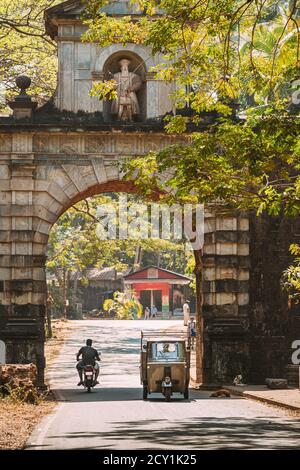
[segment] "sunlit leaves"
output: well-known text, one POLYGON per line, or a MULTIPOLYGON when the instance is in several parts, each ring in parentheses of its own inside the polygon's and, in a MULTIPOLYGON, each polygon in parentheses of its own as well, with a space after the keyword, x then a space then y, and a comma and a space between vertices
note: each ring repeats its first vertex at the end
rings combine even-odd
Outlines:
POLYGON ((145 35, 143 28, 138 23, 132 22, 130 17, 126 17, 117 18, 109 16, 104 13, 102 13, 92 20, 89 19, 84 22, 89 26, 88 31, 83 35, 82 40, 89 42, 96 40, 102 47, 115 43, 125 44, 129 42, 134 43, 140 43, 144 41, 145 35))
POLYGON ((294 216, 300 209, 299 177, 294 171, 299 162, 298 148, 299 142, 298 132, 300 124, 296 118, 271 113, 262 119, 253 117, 247 122, 236 123, 225 120, 207 131, 195 133, 191 145, 179 145, 166 148, 156 153, 151 153, 147 159, 143 157, 131 159, 126 162, 127 179, 134 178, 136 184, 145 195, 156 189, 160 197, 170 201, 176 200, 211 204, 225 208, 252 209, 259 212, 267 211, 274 216, 283 211, 294 216))
POLYGON ((298 0, 288 6, 282 1, 275 3, 271 0, 220 0, 217 4, 208 0, 176 0, 144 0, 139 0, 139 5, 144 14, 133 18, 127 17, 117 18, 98 13, 104 2, 98 1, 98 10, 93 10, 93 18, 88 22, 90 29, 85 38, 97 41, 101 45, 107 45, 113 42, 125 44, 129 42, 149 45, 154 53, 161 53, 161 58, 156 69, 157 77, 171 81, 176 79, 178 94, 181 94, 181 88, 189 87, 193 91, 186 93, 184 102, 181 96, 174 99, 177 108, 188 104, 195 112, 208 111, 216 111, 225 115, 231 113, 225 103, 241 96, 251 96, 255 105, 290 99, 289 83, 299 77, 300 38, 296 12, 300 9, 298 0))
POLYGON ((292 244, 290 247, 290 251, 294 258, 294 263, 287 268, 283 273, 282 282, 283 289, 287 292, 290 300, 297 304, 300 302, 300 246, 296 244, 292 244))
POLYGON ((174 117, 168 116, 165 118, 165 122, 168 122, 165 127, 166 131, 171 134, 176 134, 176 133, 180 134, 186 131, 188 119, 183 116, 179 115, 174 117))
POLYGON ((0 82, 2 86, 2 97, 0 104, 1 109, 6 107, 6 99, 11 99, 13 95, 17 93, 14 80, 17 75, 26 74, 30 76, 32 80, 32 85, 30 89, 30 94, 41 104, 45 103, 54 93, 56 85, 57 62, 56 53, 56 44, 45 34, 44 17, 44 10, 60 2, 57 0, 22 0, 18 1, 14 0, 1 0, 0 7, 0 82))
POLYGON ((139 301, 135 297, 133 292, 127 292, 125 293, 116 291, 113 296, 113 299, 109 299, 105 300, 103 305, 103 309, 108 312, 115 312, 117 319, 136 319, 141 317, 143 313, 143 308, 139 301))
MULTIPOLYGON (((113 266, 118 270, 123 270, 134 264, 137 245, 143 250, 143 260, 151 259, 152 253, 154 258, 159 251, 166 255, 166 268, 179 269, 181 267, 172 265, 172 256, 168 262, 168 254, 176 252, 180 264, 180 252, 184 257, 184 242, 175 240, 149 239, 134 240, 129 238, 123 240, 117 238, 100 239, 97 228, 101 218, 97 212, 97 208, 107 204, 113 207, 118 215, 118 200, 115 194, 114 197, 100 196, 80 202, 63 214, 51 230, 49 239, 47 269, 56 275, 64 269, 70 272, 83 271, 89 267, 96 267, 113 266)), ((128 201, 128 209, 138 202, 133 195, 128 201)), ((117 229, 119 222, 116 216, 117 229)))
POLYGON ((116 82, 115 80, 108 80, 106 81, 98 82, 94 82, 91 89, 90 94, 90 96, 95 96, 99 98, 101 100, 112 100, 117 99, 116 82))

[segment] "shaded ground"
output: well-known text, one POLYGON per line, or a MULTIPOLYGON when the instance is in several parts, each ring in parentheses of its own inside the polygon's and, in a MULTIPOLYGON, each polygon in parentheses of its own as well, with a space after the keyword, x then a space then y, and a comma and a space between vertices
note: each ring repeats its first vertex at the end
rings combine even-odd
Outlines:
MULTIPOLYGON (((53 395, 49 395, 45 401, 38 405, 34 405, 18 403, 14 403, 7 399, 0 399, 0 450, 9 449, 22 449, 33 430, 43 417, 55 409, 55 404, 53 395)), ((53 338, 46 343, 46 360, 49 365, 60 352, 65 338, 70 330, 70 323, 54 319, 53 326, 53 338)))
POLYGON ((154 328, 163 329, 174 326, 174 321, 95 321, 71 322, 75 325, 60 355, 50 368, 50 382, 59 399, 59 404, 54 413, 45 418, 29 439, 27 448, 36 449, 281 449, 295 449, 300 447, 300 424, 299 420, 278 409, 238 397, 219 399, 209 398, 210 392, 191 391, 190 400, 183 400, 179 394, 169 403, 165 402, 160 395, 152 395, 150 400, 144 402, 141 398, 142 392, 139 380, 139 337, 141 328, 154 328), (96 347, 102 351, 101 376, 101 383, 92 394, 86 393, 83 389, 76 386, 75 354, 87 337, 94 338, 96 347))

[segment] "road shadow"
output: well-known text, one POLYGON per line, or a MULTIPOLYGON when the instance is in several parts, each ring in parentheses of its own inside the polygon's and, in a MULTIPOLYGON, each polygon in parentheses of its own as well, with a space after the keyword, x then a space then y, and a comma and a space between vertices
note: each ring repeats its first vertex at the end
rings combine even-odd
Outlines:
MULTIPOLYGON (((299 420, 287 420, 276 422, 257 417, 252 419, 236 418, 228 418, 202 417, 188 419, 167 421, 163 419, 141 420, 113 423, 113 430, 96 432, 72 432, 48 436, 50 448, 52 440, 61 439, 74 441, 83 439, 89 445, 82 446, 82 442, 69 442, 72 448, 81 449, 105 449, 109 448, 126 449, 130 441, 130 448, 141 449, 194 449, 212 449, 227 450, 236 449, 271 449, 282 450, 299 448, 300 442, 300 425, 299 420)), ((47 444, 42 447, 46 450, 47 444)))
MULTIPOLYGON (((139 401, 143 402, 142 395, 142 387, 97 387, 93 389, 91 393, 89 393, 82 388, 55 388, 55 387, 50 390, 55 394, 58 402, 101 402, 106 401, 108 402, 139 401)), ((175 403, 173 402, 184 404, 194 401, 208 400, 207 396, 200 397, 196 392, 192 392, 189 399, 184 399, 181 394, 177 393, 172 396, 170 403, 175 403)), ((166 402, 165 398, 160 393, 155 393, 148 397, 147 402, 166 402)), ((224 400, 231 401, 228 398, 224 400)), ((235 399, 242 399, 240 398, 232 398, 235 399)))

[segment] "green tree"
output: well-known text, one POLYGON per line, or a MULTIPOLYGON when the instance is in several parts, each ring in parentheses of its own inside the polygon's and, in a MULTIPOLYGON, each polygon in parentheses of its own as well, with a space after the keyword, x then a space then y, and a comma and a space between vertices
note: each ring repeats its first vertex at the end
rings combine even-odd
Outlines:
MULTIPOLYGON (((59 219, 50 232, 48 248, 47 271, 56 277, 59 287, 59 306, 64 310, 64 317, 67 313, 66 301, 69 296, 72 300, 72 304, 76 304, 77 282, 79 275, 84 283, 82 275, 87 268, 92 267, 102 268, 113 265, 117 270, 124 270, 132 267, 138 269, 152 263, 162 265, 168 269, 177 269, 181 272, 185 262, 186 255, 184 242, 179 240, 147 239, 104 239, 99 236, 99 224, 102 220, 96 209, 106 204, 118 210, 118 200, 114 194, 109 196, 99 196, 80 202, 64 213, 59 219), (70 283, 71 277, 75 278, 73 285, 73 292, 70 293, 70 283), (162 264, 159 259, 159 255, 164 260, 162 264), (178 266, 181 259, 182 265, 178 266)), ((134 196, 128 197, 129 207, 140 200, 134 196)), ((118 230, 118 219, 116 225, 118 230)))
POLYGON ((293 244, 290 248, 291 254, 294 255, 294 262, 284 271, 282 279, 282 285, 284 290, 288 295, 290 306, 293 302, 295 304, 299 304, 300 300, 300 245, 293 244))
MULTIPOLYGON (((261 0, 221 0, 217 5, 209 0, 179 0, 142 0, 138 2, 143 13, 140 17, 113 17, 101 12, 101 8, 108 2, 104 0, 90 0, 87 7, 91 18, 87 20, 89 30, 83 39, 96 41, 102 46, 118 42, 125 44, 129 42, 149 45, 155 53, 160 53, 162 58, 156 69, 157 77, 169 81, 176 80, 177 86, 173 98, 178 109, 187 105, 196 112, 216 110, 226 115, 231 114, 230 103, 232 99, 238 99, 243 92, 252 95, 257 104, 283 99, 273 91, 299 77, 299 0, 293 0, 287 5, 285 1, 261 0)), ((110 96, 114 89, 114 82, 94 86, 100 97, 110 96)), ((184 128, 178 118, 176 122, 178 128, 184 128)))
POLYGON ((129 292, 125 293, 121 292, 115 292, 113 298, 114 299, 109 299, 105 300, 103 307, 105 311, 110 313, 114 313, 118 319, 137 319, 142 317, 143 310, 142 306, 139 301, 135 299, 134 294, 129 292))
POLYGON ((46 102, 53 95, 56 85, 57 62, 56 51, 56 43, 49 38, 45 32, 44 19, 44 10, 57 4, 60 0, 0 0, 0 90, 2 98, 0 101, 0 108, 6 109, 6 100, 10 99, 18 92, 16 88, 15 81, 16 76, 23 74, 29 75, 32 80, 31 95, 37 100, 40 105, 46 102))

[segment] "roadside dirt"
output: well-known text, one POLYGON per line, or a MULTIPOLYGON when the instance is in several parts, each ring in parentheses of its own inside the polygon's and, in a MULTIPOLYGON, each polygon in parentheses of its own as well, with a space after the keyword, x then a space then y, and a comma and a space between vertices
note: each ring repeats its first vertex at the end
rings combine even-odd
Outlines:
MULTIPOLYGON (((33 405, 19 402, 15 403, 8 399, 0 399, 0 450, 12 450, 23 449, 25 444, 34 428, 41 419, 47 414, 54 410, 56 403, 51 393, 48 393, 47 398, 37 405, 33 405)), ((51 364, 59 353, 63 344, 71 329, 71 325, 69 321, 53 320, 53 338, 46 342, 45 352, 47 365, 51 364)))
POLYGON ((45 349, 46 364, 49 366, 59 354, 63 345, 65 340, 70 332, 72 328, 72 324, 68 321, 64 320, 53 320, 52 325, 53 335, 51 339, 47 340, 46 344, 45 349))
POLYGON ((55 402, 45 401, 38 405, 23 404, 17 403, 16 404, 6 399, 0 399, 0 412, 1 416, 0 423, 0 450, 9 450, 22 449, 36 424, 41 420, 43 416, 51 412, 55 406, 55 402))

